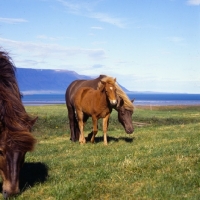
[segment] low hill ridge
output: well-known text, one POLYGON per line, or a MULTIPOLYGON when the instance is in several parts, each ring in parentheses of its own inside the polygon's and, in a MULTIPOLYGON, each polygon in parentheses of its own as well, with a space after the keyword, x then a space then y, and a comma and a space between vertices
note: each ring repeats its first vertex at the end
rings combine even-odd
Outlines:
MULTIPOLYGON (((72 81, 76 80, 85 79, 91 79, 94 77, 79 74, 74 71, 62 70, 42 69, 19 68, 18 68, 17 67, 16 74, 20 90, 23 93, 65 93, 66 89, 72 81)), ((122 86, 120 85, 125 92, 128 92, 128 90, 122 86)))

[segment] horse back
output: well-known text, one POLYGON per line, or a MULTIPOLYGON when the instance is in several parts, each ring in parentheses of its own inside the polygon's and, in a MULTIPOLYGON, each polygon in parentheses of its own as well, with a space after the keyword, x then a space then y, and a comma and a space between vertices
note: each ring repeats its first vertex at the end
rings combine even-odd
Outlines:
POLYGON ((68 87, 66 91, 65 97, 66 103, 69 107, 69 105, 73 106, 74 102, 73 103, 74 96, 77 91, 80 87, 90 87, 94 89, 97 89, 99 81, 104 77, 105 77, 105 75, 101 75, 97 78, 92 80, 76 80, 71 83, 68 87))

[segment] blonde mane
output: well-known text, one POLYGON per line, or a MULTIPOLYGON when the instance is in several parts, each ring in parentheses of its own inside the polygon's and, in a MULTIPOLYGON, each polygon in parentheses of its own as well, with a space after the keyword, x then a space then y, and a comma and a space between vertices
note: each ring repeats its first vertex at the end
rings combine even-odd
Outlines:
MULTIPOLYGON (((124 105, 125 109, 133 111, 134 110, 134 106, 132 102, 131 102, 129 98, 119 85, 117 84, 118 83, 113 81, 115 80, 111 77, 107 76, 101 79, 101 80, 112 84, 115 84, 116 90, 117 95, 123 99, 124 101, 124 105)), ((98 84, 97 90, 98 89, 100 89, 102 85, 101 81, 98 84)))
POLYGON ((114 78, 106 76, 107 77, 103 77, 101 80, 100 82, 99 80, 97 88, 99 91, 103 85, 101 81, 105 82, 107 82, 109 84, 115 85, 116 87, 115 83, 116 83, 114 79, 114 78))
POLYGON ((116 89, 116 91, 117 95, 123 99, 124 101, 124 105, 125 109, 133 111, 134 110, 134 106, 132 102, 131 102, 129 98, 119 85, 117 83, 115 84, 116 86, 117 91, 116 89))

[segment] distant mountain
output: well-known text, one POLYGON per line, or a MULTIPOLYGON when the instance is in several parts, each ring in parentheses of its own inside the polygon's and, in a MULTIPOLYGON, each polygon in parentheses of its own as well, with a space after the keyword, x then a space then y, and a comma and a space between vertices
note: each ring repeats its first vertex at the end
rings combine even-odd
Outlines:
MULTIPOLYGON (((85 79, 92 79, 94 78, 90 76, 80 75, 73 71, 63 70, 59 70, 39 69, 19 68, 17 68, 16 73, 16 75, 18 82, 20 90, 23 93, 65 93, 66 89, 72 81, 76 80, 85 79)), ((125 92, 129 92, 128 91, 127 89, 120 85, 120 86, 125 92)))
POLYGON ((77 79, 91 79, 91 77, 77 74, 77 73, 73 71, 62 70, 58 70, 38 69, 18 68, 17 69, 16 74, 20 90, 20 91, 25 92, 31 92, 40 93, 45 92, 49 93, 49 92, 53 93, 56 92, 60 93, 64 93, 69 84, 73 81, 77 79))

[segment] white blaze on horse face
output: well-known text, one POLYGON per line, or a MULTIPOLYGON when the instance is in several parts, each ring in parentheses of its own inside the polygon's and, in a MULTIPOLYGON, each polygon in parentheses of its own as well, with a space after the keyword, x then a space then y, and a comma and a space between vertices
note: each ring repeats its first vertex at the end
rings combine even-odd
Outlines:
MULTIPOLYGON (((114 100, 110 100, 110 102, 112 105, 116 105, 117 104, 117 100, 115 98, 114 100)), ((113 89, 113 87, 111 85, 110 88, 111 92, 113 89)))

